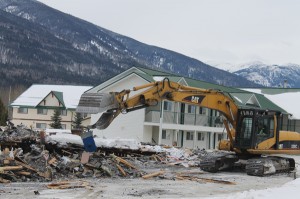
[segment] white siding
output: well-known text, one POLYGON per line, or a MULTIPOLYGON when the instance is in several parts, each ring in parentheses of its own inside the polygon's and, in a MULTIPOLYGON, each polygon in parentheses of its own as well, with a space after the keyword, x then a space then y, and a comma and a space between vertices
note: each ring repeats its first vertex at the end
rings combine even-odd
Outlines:
MULTIPOLYGON (((93 130, 94 134, 101 137, 112 138, 130 138, 135 139, 138 141, 145 141, 144 136, 144 129, 145 113, 145 109, 140 109, 142 110, 138 110, 125 114, 120 114, 106 129, 102 130, 95 129, 93 130)), ((124 89, 132 89, 133 87, 145 84, 149 82, 134 74, 133 74, 120 80, 98 92, 108 93, 114 91, 121 91, 124 89)), ((99 118, 102 114, 93 114, 92 116, 91 123, 95 123, 99 118)), ((132 96, 142 91, 133 92, 133 90, 129 95, 132 96)), ((146 141, 153 135, 147 135, 146 141)))
POLYGON ((100 137, 113 138, 122 138, 135 139, 138 141, 144 141, 143 138, 143 134, 144 128, 143 130, 144 116, 144 109, 143 109, 128 113, 124 115, 119 115, 106 129, 102 130, 95 129, 93 130, 94 134, 100 137))
POLYGON ((152 133, 153 129, 152 131, 153 127, 151 126, 144 126, 144 130, 143 139, 144 142, 152 142, 152 133))

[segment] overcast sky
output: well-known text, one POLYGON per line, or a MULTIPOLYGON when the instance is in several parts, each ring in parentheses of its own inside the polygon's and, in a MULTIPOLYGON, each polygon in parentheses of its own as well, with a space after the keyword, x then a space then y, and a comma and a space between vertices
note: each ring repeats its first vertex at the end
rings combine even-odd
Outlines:
POLYGON ((278 64, 293 63, 300 64, 300 0, 39 0, 49 6, 93 23, 102 27, 145 43, 169 49, 203 61, 207 63, 221 63, 240 64, 255 61, 261 61, 268 64, 278 64))

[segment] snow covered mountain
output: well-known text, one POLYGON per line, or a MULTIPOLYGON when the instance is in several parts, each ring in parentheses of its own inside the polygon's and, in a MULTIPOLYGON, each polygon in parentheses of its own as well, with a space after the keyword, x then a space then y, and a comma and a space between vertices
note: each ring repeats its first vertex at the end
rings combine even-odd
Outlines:
POLYGON ((246 78, 247 79, 261 85, 268 87, 281 87, 296 88, 300 88, 300 65, 295 64, 277 65, 270 65, 264 64, 260 62, 252 62, 254 63, 250 63, 243 65, 240 66, 240 69, 234 72, 233 73, 246 78))

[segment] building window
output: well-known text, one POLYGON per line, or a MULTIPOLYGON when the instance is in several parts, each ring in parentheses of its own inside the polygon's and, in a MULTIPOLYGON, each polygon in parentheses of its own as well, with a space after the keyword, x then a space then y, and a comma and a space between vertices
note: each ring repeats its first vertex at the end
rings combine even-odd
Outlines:
POLYGON ((162 130, 162 139, 166 139, 167 138, 166 131, 167 130, 162 130))
POLYGON ((198 135, 198 139, 196 140, 200 141, 204 141, 205 137, 204 139, 204 133, 197 132, 199 133, 196 135, 198 135))
POLYGON ((188 105, 188 113, 195 113, 196 107, 192 105, 188 105))
POLYGON ((88 116, 88 114, 87 113, 83 113, 83 118, 89 117, 88 116))
POLYGON ((47 109, 38 108, 37 110, 37 114, 47 115, 47 109))
POLYGON ((21 107, 19 108, 18 109, 18 113, 25 114, 29 113, 28 112, 28 108, 21 107))
POLYGON ((36 128, 41 129, 46 129, 47 125, 46 123, 36 123, 36 128))
POLYGON ((61 124, 62 129, 66 129, 66 124, 61 124))
POLYGON ((63 116, 67 116, 67 110, 61 110, 61 115, 63 116))
POLYGON ((201 114, 205 115, 206 113, 206 108, 202 107, 200 107, 199 110, 199 114, 201 114))
POLYGON ((186 132, 186 140, 193 140, 193 132, 186 132))
POLYGON ((163 109, 166 111, 172 111, 172 102, 164 101, 163 104, 164 102, 163 107, 163 109))
POLYGON ((169 140, 171 139, 171 133, 166 130, 162 130, 162 139, 169 140))

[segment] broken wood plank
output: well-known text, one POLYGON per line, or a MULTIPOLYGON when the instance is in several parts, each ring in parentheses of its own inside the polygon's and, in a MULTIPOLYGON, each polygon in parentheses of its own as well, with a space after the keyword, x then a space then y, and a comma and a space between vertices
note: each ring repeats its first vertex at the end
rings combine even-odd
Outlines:
POLYGON ((209 182, 214 183, 226 184, 233 185, 237 185, 235 184, 237 183, 233 182, 222 180, 215 179, 205 178, 193 176, 176 176, 176 179, 181 179, 179 180, 185 179, 183 180, 199 181, 209 182))
POLYGON ((26 171, 18 171, 14 173, 18 175, 31 176, 31 173, 26 171))
POLYGON ((15 160, 16 163, 24 167, 29 170, 33 171, 38 174, 38 175, 42 177, 47 178, 44 173, 40 172, 32 167, 24 163, 17 160, 15 160))
POLYGON ((54 157, 48 161, 48 164, 54 166, 58 165, 57 164, 57 159, 54 157))
POLYGON ((65 150, 62 150, 63 153, 65 153, 69 155, 73 155, 74 154, 70 152, 65 150))
POLYGON ((20 165, 21 166, 8 166, 0 167, 0 172, 3 171, 9 171, 20 170, 24 168, 20 165))
POLYGON ((143 179, 147 179, 161 175, 165 173, 165 171, 160 171, 156 172, 144 175, 145 176, 142 176, 143 179))
POLYGON ((32 167, 24 163, 17 160, 14 161, 17 163, 17 164, 22 166, 28 169, 37 173, 38 171, 32 167))
POLYGON ((127 176, 127 175, 123 168, 118 164, 116 164, 117 167, 123 176, 127 176))
POLYGON ((135 169, 138 169, 130 163, 124 159, 113 154, 109 155, 119 163, 121 163, 127 166, 128 167, 135 169))
POLYGON ((46 186, 50 189, 65 189, 82 188, 92 188, 89 185, 89 183, 85 181, 76 181, 72 182, 68 181, 61 181, 63 182, 58 182, 49 184, 46 186))
POLYGON ((6 179, 0 177, 0 183, 10 183, 11 181, 10 180, 6 180, 6 179))
POLYGON ((10 164, 10 160, 6 159, 4 159, 3 162, 4 165, 9 165, 10 164))

